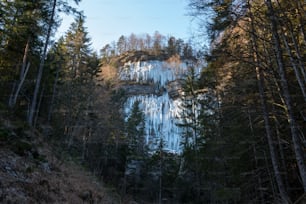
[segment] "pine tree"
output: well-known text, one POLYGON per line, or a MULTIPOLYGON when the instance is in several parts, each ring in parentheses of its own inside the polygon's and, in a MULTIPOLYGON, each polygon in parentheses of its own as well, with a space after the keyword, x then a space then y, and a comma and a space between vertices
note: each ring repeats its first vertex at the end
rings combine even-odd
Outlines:
POLYGON ((61 86, 58 87, 57 102, 58 106, 56 108, 63 111, 58 112, 63 114, 56 117, 63 117, 64 122, 62 125, 65 131, 67 146, 69 150, 75 145, 75 142, 81 142, 83 147, 83 158, 85 158, 85 153, 87 145, 89 141, 89 135, 92 135, 93 128, 95 124, 92 117, 95 106, 95 86, 94 79, 99 71, 99 61, 97 55, 93 53, 90 47, 91 44, 84 24, 85 22, 83 16, 78 16, 72 24, 63 39, 59 42, 57 50, 59 53, 55 54, 55 58, 62 57, 59 59, 61 68, 59 79, 61 86))
POLYGON ((178 125, 183 128, 183 139, 182 145, 183 153, 183 157, 186 163, 186 167, 194 176, 191 178, 194 183, 192 187, 196 193, 194 200, 197 204, 201 202, 200 198, 201 190, 201 183, 200 158, 199 151, 204 141, 203 139, 203 135, 201 135, 201 130, 204 126, 201 126, 199 117, 200 113, 201 105, 201 101, 200 96, 197 91, 199 88, 199 84, 198 77, 195 71, 195 66, 190 66, 184 82, 183 85, 182 113, 182 122, 178 125))
POLYGON ((144 131, 145 127, 144 114, 140 108, 140 102, 136 101, 133 105, 130 116, 128 117, 126 126, 127 134, 128 145, 130 153, 131 158, 136 158, 136 160, 139 156, 140 158, 144 155, 146 151, 145 146, 144 131))
POLYGON ((34 120, 35 114, 37 115, 36 111, 37 112, 39 111, 39 107, 37 107, 39 90, 40 90, 40 86, 43 73, 44 66, 45 60, 47 54, 47 50, 49 43, 49 39, 50 41, 51 34, 54 24, 55 12, 57 1, 55 0, 52 3, 51 9, 51 13, 48 15, 49 17, 48 27, 45 40, 42 54, 38 70, 38 72, 36 80, 35 87, 32 100, 31 102, 31 106, 29 110, 28 118, 28 122, 31 127, 34 123, 34 120))
POLYGON ((144 133, 145 127, 144 114, 140 108, 140 101, 135 101, 132 107, 131 112, 127 120, 125 125, 126 135, 127 146, 126 165, 124 182, 125 190, 129 185, 128 190, 134 194, 139 193, 139 187, 141 183, 142 171, 147 154, 147 151, 145 142, 144 133))
MULTIPOLYGON (((44 26, 48 27, 46 29, 42 29, 40 35, 37 39, 44 39, 42 53, 40 53, 40 60, 38 68, 38 73, 36 79, 35 87, 32 99, 31 100, 31 105, 29 109, 28 118, 27 118, 29 125, 33 125, 35 115, 37 115, 39 111, 39 106, 37 108, 38 96, 40 89, 41 81, 43 73, 45 60, 47 54, 47 50, 52 32, 53 29, 56 28, 56 9, 58 5, 65 7, 68 13, 71 9, 65 2, 55 0, 51 2, 46 1, 42 1, 37 3, 29 3, 22 1, 15 1, 16 4, 20 3, 22 4, 21 8, 30 8, 30 10, 26 10, 21 13, 30 18, 25 18, 25 22, 21 22, 29 29, 35 34, 39 33, 36 28, 40 26, 43 28, 44 26), (32 25, 31 20, 34 19, 34 23, 32 25), (27 22, 28 19, 31 22, 27 22), (39 37, 44 36, 41 38, 39 37)), ((33 42, 33 39, 31 35, 26 36, 27 42, 27 46, 29 41, 33 42)), ((17 9, 16 14, 21 11, 17 9)), ((76 4, 80 0, 75 0, 76 4)), ((15 23, 17 19, 13 18, 15 23)), ((8 46, 10 41, 7 42, 8 46)))
POLYGON ((66 69, 68 73, 67 77, 73 79, 81 78, 86 72, 87 66, 87 62, 86 60, 91 53, 92 52, 90 46, 90 39, 88 36, 88 32, 87 32, 85 27, 84 26, 84 17, 80 16, 79 15, 71 25, 65 37, 65 43, 67 51, 67 56, 69 60, 66 65, 66 69))
MULTIPOLYGON (((297 173, 303 178, 304 171, 304 157, 301 150, 302 139, 298 135, 303 133, 305 129, 301 127, 304 113, 299 107, 303 106, 304 98, 303 64, 300 50, 304 45, 303 38, 303 31, 299 19, 292 16, 300 16, 301 6, 301 0, 289 5, 287 1, 249 1, 245 2, 237 1, 199 1, 195 0, 190 3, 196 15, 201 16, 206 8, 213 10, 213 19, 208 27, 212 34, 212 48, 207 59, 209 67, 213 67, 216 81, 215 90, 219 99, 219 119, 217 131, 224 145, 221 145, 225 158, 224 162, 231 176, 226 176, 224 182, 226 186, 249 186, 241 189, 241 195, 249 194, 249 197, 241 196, 240 201, 246 201, 252 199, 262 202, 288 202, 296 200, 304 191, 302 187, 305 183, 294 179, 297 173), (262 137, 263 129, 257 113, 261 113, 265 126, 266 137, 262 137), (236 159, 226 159, 229 155, 249 161, 248 165, 243 164, 236 159), (242 178, 236 176, 245 172, 253 172, 242 178), (299 186, 295 192, 291 190, 292 185, 299 186), (270 198, 265 196, 265 191, 274 195, 270 198), (246 185, 253 180, 256 185, 246 185), (295 164, 294 170, 287 167, 295 164), (250 152, 244 155, 240 152, 250 152), (258 99, 262 102, 257 104, 258 99), (274 185, 278 186, 276 191, 274 185), (269 181, 269 184, 263 181, 269 181)), ((211 147, 207 142, 205 147, 211 147)))
POLYGON ((44 24, 47 20, 46 15, 47 11, 46 6, 46 2, 42 2, 38 3, 18 0, 14 1, 5 1, 1 3, 3 11, 0 25, 1 36, 0 43, 1 47, 0 52, 1 53, 0 62, 1 81, 5 81, 8 86, 5 90, 12 90, 9 101, 10 107, 14 107, 17 99, 25 81, 25 77, 26 68, 30 69, 30 63, 35 69, 40 53, 37 51, 40 49, 42 42, 42 37, 44 34, 44 24))

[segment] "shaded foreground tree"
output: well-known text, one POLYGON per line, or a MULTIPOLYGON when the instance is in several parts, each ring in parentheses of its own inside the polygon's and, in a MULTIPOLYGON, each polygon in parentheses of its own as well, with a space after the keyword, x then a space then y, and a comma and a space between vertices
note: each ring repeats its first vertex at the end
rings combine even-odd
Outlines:
MULTIPOLYGON (((22 112, 27 112, 27 120, 30 125, 33 125, 34 120, 39 111, 38 103, 39 95, 43 95, 40 89, 43 76, 44 63, 47 55, 47 49, 50 43, 50 39, 59 24, 58 13, 62 12, 69 13, 77 13, 76 9, 72 7, 69 3, 63 0, 32 2, 18 0, 14 1, 5 1, 1 2, 1 9, 5 9, 1 13, 1 52, 0 66, 1 74, 1 81, 5 90, 12 90, 9 97, 7 91, 3 92, 4 96, 0 100, 7 100, 10 107, 14 110, 19 108, 24 109, 24 107, 16 103, 31 104, 27 110, 22 112)), ((79 0, 73 1, 78 4, 79 0)))
MULTIPOLYGON (((37 107, 38 97, 41 82, 42 78, 45 61, 46 56, 47 54, 47 50, 49 43, 51 35, 52 30, 54 27, 55 22, 56 8, 59 7, 63 6, 66 11, 70 13, 70 10, 74 10, 72 8, 67 6, 65 1, 62 1, 52 0, 51 12, 47 26, 47 31, 46 35, 43 49, 39 65, 38 72, 36 80, 35 87, 32 100, 30 110, 29 108, 28 121, 29 125, 33 125, 34 119, 34 114, 39 111, 39 107, 37 107)), ((79 0, 74 0, 75 3, 79 3, 81 1, 79 0)))
MULTIPOLYGON (((217 178, 210 177, 215 184, 222 180, 223 189, 236 188, 241 195, 235 201, 269 202, 289 203, 300 199, 305 191, 305 183, 304 179, 305 169, 305 129, 303 125, 305 121, 304 81, 302 81, 305 63, 300 50, 304 49, 305 45, 303 38, 303 26, 292 16, 304 17, 298 12, 306 10, 299 1, 289 5, 284 1, 249 1, 245 2, 235 1, 190 1, 190 7, 195 10, 194 14, 200 17, 205 9, 209 10, 214 17, 208 26, 212 34, 212 48, 207 56, 208 64, 202 76, 202 84, 207 87, 207 81, 215 80, 214 88, 220 106, 215 113, 219 112, 217 121, 218 127, 213 131, 218 132, 223 152, 223 164, 232 176, 221 175, 217 178), (265 130, 262 127, 260 119, 259 109, 264 120, 265 130), (245 187, 250 180, 256 181, 253 186, 245 187), (249 164, 238 160, 244 157, 248 157, 243 161, 250 161, 249 164), (245 136, 240 138, 239 136, 243 131, 245 136), (265 131, 266 137, 260 135, 265 131), (256 103, 258 97, 261 103, 256 103), (204 76, 208 73, 213 75, 204 76), (274 196, 269 197, 269 193, 274 196)), ((206 144, 206 155, 219 155, 212 152, 209 139, 206 144)), ((222 165, 216 167, 222 170, 222 165)))
POLYGON ((271 157, 272 164, 275 174, 277 185, 281 196, 284 202, 289 202, 289 200, 284 184, 283 179, 280 173, 280 168, 278 163, 278 159, 273 142, 272 133, 271 123, 269 118, 269 114, 267 106, 267 97, 266 97, 264 89, 265 85, 264 78, 264 74, 262 70, 262 67, 260 67, 260 63, 258 60, 259 58, 258 47, 255 34, 257 34, 256 33, 253 20, 252 11, 249 12, 250 17, 251 29, 251 33, 253 46, 252 49, 254 53, 253 56, 254 64, 256 67, 257 80, 259 93, 262 109, 265 126, 265 129, 271 157))
POLYGON ((288 79, 284 63, 284 59, 283 50, 278 32, 278 28, 277 17, 274 10, 271 0, 267 0, 266 3, 268 11, 268 14, 271 26, 272 35, 274 42, 274 48, 276 55, 276 59, 280 80, 280 84, 282 88, 283 95, 287 113, 288 115, 288 122, 290 127, 292 138, 293 145, 296 159, 302 181, 304 192, 306 192, 306 177, 305 154, 305 150, 303 150, 303 139, 301 140, 301 136, 298 129, 298 125, 295 114, 293 108, 293 104, 291 95, 289 90, 288 79))
POLYGON ((47 53, 47 49, 49 44, 49 40, 51 36, 51 30, 52 32, 54 22, 56 5, 57 4, 57 0, 54 0, 52 3, 51 9, 51 13, 48 25, 48 27, 45 40, 42 54, 38 70, 38 74, 36 80, 36 82, 30 109, 29 110, 28 121, 29 125, 33 125, 34 119, 34 115, 37 110, 37 107, 38 97, 41 81, 43 72, 44 64, 47 53))

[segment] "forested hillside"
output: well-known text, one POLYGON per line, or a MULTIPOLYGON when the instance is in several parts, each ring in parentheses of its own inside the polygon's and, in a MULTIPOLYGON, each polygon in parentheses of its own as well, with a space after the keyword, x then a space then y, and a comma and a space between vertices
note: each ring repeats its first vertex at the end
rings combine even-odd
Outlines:
POLYGON ((192 0, 190 4, 192 10, 192 14, 203 19, 206 12, 212 12, 212 19, 207 26, 211 34, 211 47, 206 58, 208 64, 202 73, 201 86, 209 88, 213 97, 217 100, 219 105, 214 108, 214 114, 204 118, 203 122, 205 143, 197 149, 190 150, 192 153, 200 155, 198 159, 200 164, 198 168, 202 176, 200 181, 206 188, 208 202, 222 198, 233 202, 254 203, 283 203, 300 202, 305 195, 305 99, 305 2, 301 1, 207 1, 192 0))
MULTIPOLYGON (((86 17, 67 0, 37 1, 32 2, 21 0, 8 1, 0 0, 0 188, 0 202, 77 202, 100 203, 106 202, 133 203, 306 203, 306 68, 305 0, 265 0, 240 1, 236 0, 189 0, 189 12, 199 23, 200 35, 210 39, 209 49, 205 49, 170 35, 166 36, 160 33, 122 35, 117 41, 103 46, 99 52, 92 49, 90 36, 86 27, 86 17), (65 13, 74 16, 74 21, 64 35, 56 40, 54 36, 60 23, 60 15, 65 13), (73 168, 84 168, 100 183, 96 187, 82 171, 72 172, 73 168), (24 195, 14 200, 14 191, 8 186, 13 185, 24 195), (76 176, 84 186, 78 190, 76 176), (9 161, 6 156, 14 161, 20 161, 23 165, 9 161), (62 179, 68 179, 64 184, 58 185, 62 179)), ((204 41, 200 36, 195 42, 204 41)))

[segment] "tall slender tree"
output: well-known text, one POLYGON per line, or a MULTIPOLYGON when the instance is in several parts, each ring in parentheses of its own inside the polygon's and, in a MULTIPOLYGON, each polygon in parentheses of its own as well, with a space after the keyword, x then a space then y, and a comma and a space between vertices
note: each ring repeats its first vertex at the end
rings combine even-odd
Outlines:
POLYGON ((306 168, 304 155, 305 151, 303 149, 303 143, 300 138, 300 134, 298 129, 298 125, 295 114, 293 108, 293 104, 291 95, 289 90, 288 79, 284 63, 283 50, 281 44, 280 38, 278 32, 278 28, 277 17, 274 10, 271 0, 267 0, 265 3, 267 7, 269 18, 271 25, 271 30, 274 42, 274 48, 276 55, 276 59, 280 78, 280 82, 282 89, 285 102, 286 108, 288 112, 288 121, 291 131, 292 139, 296 158, 304 189, 304 192, 306 192, 306 168))
MULTIPOLYGON (((261 65, 260 67, 260 63, 258 60, 259 57, 258 48, 256 37, 256 31, 253 23, 254 18, 251 10, 248 15, 250 15, 251 31, 250 31, 252 43, 252 49, 254 53, 253 58, 257 76, 259 93, 262 109, 265 126, 266 134, 273 167, 279 192, 282 198, 283 202, 289 202, 289 198, 285 188, 283 179, 281 174, 277 156, 272 135, 272 129, 267 106, 267 99, 265 93, 264 86, 265 88, 264 79, 264 75, 261 65)), ((249 7, 251 6, 250 4, 249 7)))
MULTIPOLYGON (((45 7, 46 9, 51 8, 51 10, 47 10, 47 15, 48 21, 47 26, 47 30, 44 43, 43 44, 43 48, 38 69, 38 73, 37 75, 35 87, 32 100, 31 101, 31 105, 29 110, 28 117, 27 122, 28 120, 29 125, 33 125, 35 114, 35 113, 39 111, 37 105, 39 92, 43 73, 45 62, 45 61, 47 54, 47 50, 49 45, 52 32, 56 25, 55 22, 56 13, 56 9, 60 7, 64 7, 65 8, 67 12, 74 11, 73 7, 68 6, 66 1, 54 0, 52 0, 50 8, 48 4, 45 7)), ((81 1, 79 0, 74 0, 75 3, 79 3, 81 1)))

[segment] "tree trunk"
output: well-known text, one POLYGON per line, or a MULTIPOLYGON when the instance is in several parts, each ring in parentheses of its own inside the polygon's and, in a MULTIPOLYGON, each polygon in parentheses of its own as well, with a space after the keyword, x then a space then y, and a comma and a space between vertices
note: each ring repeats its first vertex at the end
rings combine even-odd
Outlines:
MULTIPOLYGON (((282 32, 281 37, 282 37, 285 44, 286 49, 289 57, 290 59, 291 64, 294 70, 295 75, 297 79, 299 85, 304 99, 304 102, 306 102, 306 93, 304 81, 301 77, 300 75, 300 71, 299 71, 297 63, 295 61, 291 50, 285 35, 282 32)), ((303 70, 303 67, 300 69, 303 70)))
POLYGON ((283 201, 287 203, 290 202, 288 195, 286 191, 282 177, 280 171, 277 156, 273 142, 272 133, 269 116, 269 112, 267 106, 267 101, 264 89, 264 77, 262 69, 260 66, 258 59, 258 51, 257 49, 258 47, 255 34, 256 30, 255 29, 252 13, 250 11, 251 29, 251 35, 252 47, 254 64, 256 65, 256 72, 258 88, 260 99, 263 115, 264 121, 267 140, 274 172, 276 181, 280 195, 283 201))
MULTIPOLYGON (((41 103, 43 98, 44 90, 44 86, 43 86, 39 99, 37 107, 37 110, 39 110, 40 108, 41 103)), ((39 113, 39 112, 40 111, 36 111, 36 114, 35 115, 33 127, 35 128, 36 126, 37 121, 39 113)))
POLYGON ((15 85, 13 88, 12 94, 9 100, 9 105, 12 109, 15 106, 18 96, 23 84, 30 66, 30 65, 29 61, 27 64, 27 57, 29 48, 30 40, 29 38, 28 38, 26 46, 24 50, 24 52, 22 64, 19 79, 20 77, 19 82, 16 92, 15 91, 15 85))
POLYGON ((280 3, 281 2, 277 2, 279 7, 282 12, 283 10, 283 18, 276 21, 278 23, 279 23, 282 29, 280 34, 281 38, 283 41, 287 52, 296 77, 301 90, 304 98, 305 103, 306 101, 306 93, 305 89, 306 77, 305 68, 302 56, 301 55, 300 47, 294 35, 294 27, 290 18, 287 14, 286 11, 280 3), (289 41, 291 38, 291 42, 289 41))
POLYGON ((295 155, 300 175, 302 180, 302 184, 305 192, 306 192, 306 168, 304 158, 305 151, 302 148, 302 142, 299 137, 298 126, 293 110, 291 95, 290 94, 288 84, 285 68, 283 61, 283 57, 281 45, 279 36, 277 30, 277 23, 276 18, 272 4, 271 0, 266 0, 265 3, 267 7, 270 20, 271 24, 272 34, 274 42, 274 47, 276 54, 276 58, 280 77, 280 81, 282 88, 284 98, 288 112, 288 122, 290 126, 295 155))
POLYGON ((39 68, 34 91, 33 97, 30 108, 28 118, 28 123, 31 127, 33 125, 33 121, 35 116, 35 114, 37 107, 37 102, 40 86, 41 81, 43 73, 44 65, 47 52, 47 50, 52 29, 54 21, 55 11, 57 0, 53 0, 53 4, 52 11, 50 18, 49 25, 46 38, 42 55, 40 62, 39 68))
POLYGON ((19 95, 19 93, 25 80, 27 74, 30 67, 30 63, 29 62, 25 70, 25 73, 24 73, 22 78, 18 85, 17 89, 15 93, 12 98, 12 100, 10 100, 9 105, 11 108, 15 106, 17 99, 19 95))
MULTIPOLYGON (((255 189, 259 192, 260 199, 260 203, 264 204, 264 196, 262 190, 262 183, 261 176, 255 174, 254 176, 258 178, 258 185, 259 187, 255 189)), ((250 110, 248 106, 247 111, 247 112, 250 130, 254 139, 254 141, 256 141, 256 137, 255 137, 253 125, 250 110)), ((254 156, 255 164, 255 172, 256 172, 259 166, 258 164, 257 153, 256 147, 254 142, 252 145, 252 147, 254 156)))
POLYGON ((52 97, 50 103, 50 105, 48 113, 48 117, 47 120, 49 124, 51 121, 52 116, 53 108, 54 103, 56 94, 57 94, 56 89, 59 76, 59 73, 60 67, 57 67, 56 75, 55 80, 53 86, 52 97))
POLYGON ((284 201, 288 202, 289 200, 280 171, 278 161, 277 155, 275 149, 273 140, 272 136, 272 132, 269 117, 269 113, 267 107, 267 101, 266 97, 264 93, 264 80, 263 73, 261 69, 262 68, 257 67, 256 69, 258 84, 260 99, 262 107, 264 121, 266 133, 271 159, 274 172, 279 191, 281 196, 284 201))

